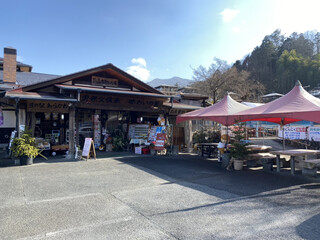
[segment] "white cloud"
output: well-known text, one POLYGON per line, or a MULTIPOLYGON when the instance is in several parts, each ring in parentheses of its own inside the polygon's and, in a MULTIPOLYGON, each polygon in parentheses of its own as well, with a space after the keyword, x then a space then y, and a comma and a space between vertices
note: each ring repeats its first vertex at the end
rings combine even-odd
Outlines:
POLYGON ((150 76, 150 72, 146 67, 146 63, 145 59, 141 58, 134 58, 130 61, 134 64, 136 64, 137 65, 130 66, 127 68, 127 72, 137 78, 143 81, 147 81, 150 76))
POLYGON ((227 8, 225 9, 219 14, 222 15, 223 19, 223 22, 231 22, 240 12, 240 10, 236 9, 229 9, 227 8))
POLYGON ((234 33, 239 33, 240 32, 240 28, 238 27, 233 27, 232 30, 234 33))
POLYGON ((131 61, 132 63, 140 65, 144 67, 146 67, 146 62, 144 58, 133 58, 131 61))

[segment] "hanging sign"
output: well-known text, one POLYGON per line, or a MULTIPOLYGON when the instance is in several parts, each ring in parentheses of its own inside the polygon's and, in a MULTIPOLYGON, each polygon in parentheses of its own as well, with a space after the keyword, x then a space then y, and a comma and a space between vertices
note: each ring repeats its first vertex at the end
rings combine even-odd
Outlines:
POLYGON ((91 155, 93 155, 95 160, 96 160, 96 155, 94 146, 94 142, 93 142, 92 138, 85 138, 85 142, 83 147, 82 156, 87 158, 85 159, 87 160, 89 159, 91 155))

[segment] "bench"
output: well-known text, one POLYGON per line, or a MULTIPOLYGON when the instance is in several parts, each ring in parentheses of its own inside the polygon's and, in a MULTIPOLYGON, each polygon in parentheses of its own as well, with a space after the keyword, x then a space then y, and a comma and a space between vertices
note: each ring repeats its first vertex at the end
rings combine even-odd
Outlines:
POLYGON ((248 167, 255 167, 259 165, 263 165, 265 169, 266 168, 271 168, 277 156, 270 153, 252 153, 250 154, 249 154, 246 162, 248 167))
POLYGON ((303 167, 309 169, 313 169, 319 167, 320 167, 320 159, 311 159, 307 160, 304 160, 302 161, 303 165, 303 167))
POLYGON ((300 161, 301 162, 303 167, 302 170, 302 174, 307 176, 316 177, 317 175, 317 170, 319 166, 320 168, 320 159, 309 159, 300 161))
POLYGON ((248 155, 248 160, 254 160, 264 162, 269 162, 271 159, 272 161, 276 159, 276 155, 269 153, 253 153, 248 155))

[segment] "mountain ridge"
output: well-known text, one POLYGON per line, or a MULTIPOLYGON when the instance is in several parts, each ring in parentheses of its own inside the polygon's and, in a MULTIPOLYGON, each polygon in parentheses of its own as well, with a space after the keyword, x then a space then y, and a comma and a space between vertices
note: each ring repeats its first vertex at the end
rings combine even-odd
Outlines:
POLYGON ((173 86, 177 84, 178 84, 179 87, 184 87, 191 84, 192 82, 192 80, 178 77, 176 76, 174 76, 174 77, 166 79, 164 79, 156 78, 146 83, 149 85, 153 87, 156 87, 160 85, 169 85, 173 86))

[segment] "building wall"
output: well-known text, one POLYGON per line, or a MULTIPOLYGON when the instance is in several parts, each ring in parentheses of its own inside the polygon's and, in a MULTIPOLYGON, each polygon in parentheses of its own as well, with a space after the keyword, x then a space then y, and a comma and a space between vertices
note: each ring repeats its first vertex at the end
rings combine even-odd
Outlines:
POLYGON ((3 110, 3 113, 4 123, 0 128, 15 128, 16 120, 15 115, 15 111, 9 111, 3 110))

